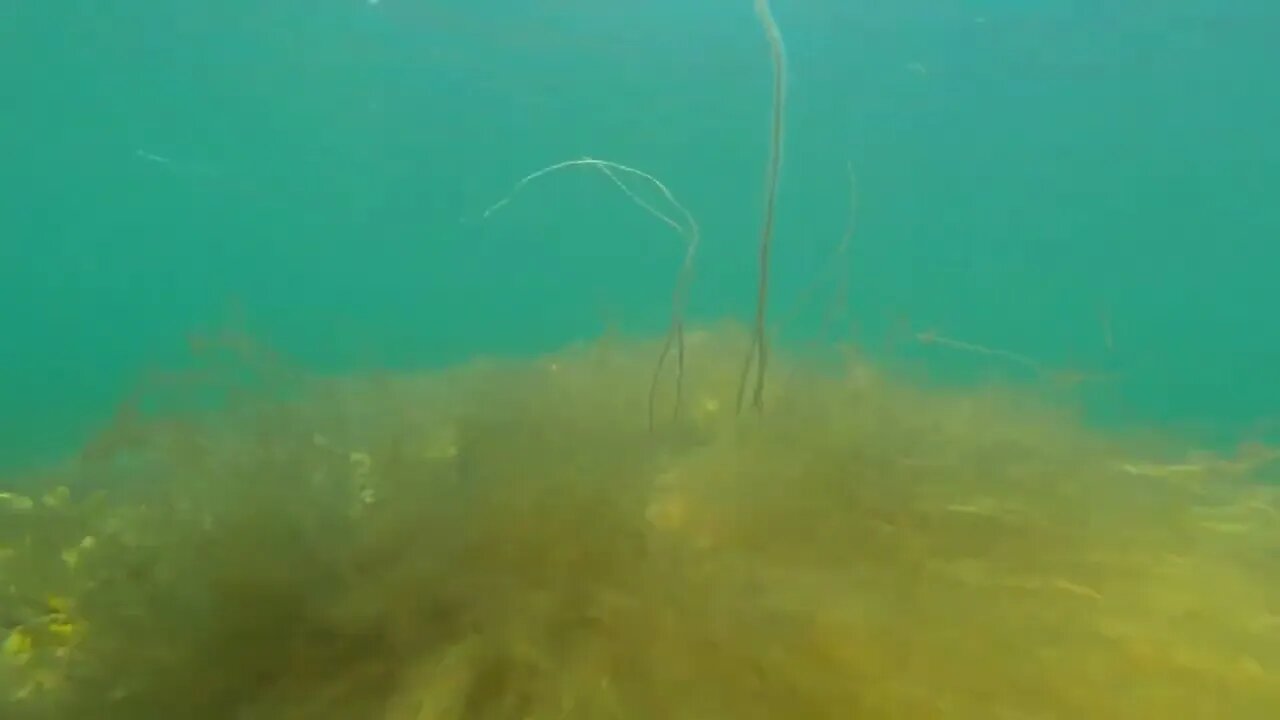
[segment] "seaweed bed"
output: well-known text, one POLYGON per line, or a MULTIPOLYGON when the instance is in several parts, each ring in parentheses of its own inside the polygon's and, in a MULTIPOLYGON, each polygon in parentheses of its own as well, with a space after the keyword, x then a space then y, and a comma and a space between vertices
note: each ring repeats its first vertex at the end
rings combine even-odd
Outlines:
POLYGON ((776 357, 764 415, 732 412, 746 334, 724 327, 691 333, 684 413, 650 431, 645 417, 652 344, 607 339, 533 361, 485 361, 425 374, 321 378, 268 369, 224 384, 224 401, 173 402, 134 402, 78 456, 59 466, 7 481, 0 499, 0 712, 5 718, 515 720, 594 718, 688 720, 788 718, 1275 718, 1280 701, 1280 487, 1265 481, 1273 453, 1246 447, 1236 456, 1190 455, 1157 438, 1100 434, 1028 389, 929 390, 888 376, 854 354, 836 364, 776 357))

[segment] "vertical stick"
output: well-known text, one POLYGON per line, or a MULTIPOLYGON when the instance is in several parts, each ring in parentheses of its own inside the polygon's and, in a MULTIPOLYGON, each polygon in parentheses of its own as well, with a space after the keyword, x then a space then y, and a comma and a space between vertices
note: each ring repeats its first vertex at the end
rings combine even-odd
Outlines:
POLYGON ((782 158, 783 112, 785 101, 786 66, 783 41, 767 0, 755 0, 755 10, 769 42, 773 67, 772 125, 765 208, 759 248, 759 274, 756 312, 751 342, 741 375, 737 399, 738 412, 742 411, 747 383, 753 364, 756 370, 752 404, 757 411, 763 410, 763 395, 769 356, 769 348, 766 327, 770 256, 774 223, 777 191, 782 158))

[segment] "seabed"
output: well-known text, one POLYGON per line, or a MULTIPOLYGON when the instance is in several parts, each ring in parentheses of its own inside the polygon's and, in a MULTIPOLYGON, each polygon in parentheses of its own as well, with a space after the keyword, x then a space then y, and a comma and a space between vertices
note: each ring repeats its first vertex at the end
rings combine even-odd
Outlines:
POLYGON ((1230 456, 1190 452, 1170 437, 1103 434, 1029 387, 927 388, 893 376, 854 352, 837 364, 775 354, 763 414, 733 410, 747 335, 735 327, 689 332, 683 408, 677 417, 664 390, 655 429, 648 428, 646 409, 655 344, 610 338, 534 360, 488 360, 420 374, 321 377, 262 367, 223 385, 200 384, 201 401, 138 400, 65 464, 7 480, 0 504, 0 715, 6 718, 499 720, 1110 719, 1154 718, 1258 720, 1280 718, 1280 489, 1274 451, 1256 446, 1230 456))

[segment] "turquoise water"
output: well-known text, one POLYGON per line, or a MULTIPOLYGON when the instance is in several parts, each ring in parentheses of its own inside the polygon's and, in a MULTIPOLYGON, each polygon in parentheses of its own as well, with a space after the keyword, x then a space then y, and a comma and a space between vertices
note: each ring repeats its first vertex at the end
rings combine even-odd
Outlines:
MULTIPOLYGON (((698 218, 705 234, 690 311, 695 321, 750 317, 768 131, 769 58, 750 3, 400 0, 55 3, 8 0, 0 10, 0 61, 5 101, 0 109, 0 349, 0 466, 57 457, 103 421, 142 372, 181 363, 192 335, 238 322, 307 367, 333 371, 446 364, 482 354, 542 352, 615 326, 638 335, 661 332, 681 241, 592 172, 560 173, 528 187, 497 215, 480 218, 526 172, 584 154, 638 166, 662 178, 698 218)), ((1020 370, 999 358, 909 342, 920 331, 1016 353, 1047 367, 1103 376, 1084 391, 1099 421, 1175 426, 1217 441, 1276 437, 1280 327, 1275 318, 1280 229, 1280 84, 1273 81, 1280 10, 1264 2, 851 2, 779 0, 773 6, 789 48, 788 127, 776 243, 775 321, 796 319, 775 330, 796 343, 816 335, 825 299, 796 310, 841 237, 849 214, 848 163, 857 175, 857 229, 849 254, 853 338, 888 358, 945 376, 1020 370)))

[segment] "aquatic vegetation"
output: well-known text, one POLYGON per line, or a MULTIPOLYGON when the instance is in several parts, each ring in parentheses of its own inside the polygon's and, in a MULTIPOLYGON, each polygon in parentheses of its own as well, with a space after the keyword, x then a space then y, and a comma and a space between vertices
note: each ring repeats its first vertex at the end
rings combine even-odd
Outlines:
POLYGON ((827 288, 830 293, 826 310, 823 314, 823 337, 829 340, 845 338, 849 328, 841 326, 850 320, 849 305, 849 285, 850 281, 849 264, 850 247, 858 224, 858 202, 857 183, 853 164, 850 160, 846 165, 848 184, 848 214, 844 230, 838 243, 833 247, 830 257, 812 283, 801 293, 788 318, 781 323, 781 328, 789 328, 799 318, 812 312, 811 303, 822 288, 827 288))
POLYGON ((0 511, 0 689, 0 699, 36 703, 46 700, 46 694, 64 687, 87 626, 73 597, 87 590, 85 567, 92 564, 99 540, 87 532, 82 511, 95 503, 95 498, 73 504, 70 488, 58 484, 37 498, 15 493, 4 493, 6 508, 0 511))
POLYGON ((586 157, 554 164, 536 171, 519 180, 507 196, 490 207, 482 214, 486 218, 510 202, 514 195, 527 184, 550 173, 573 167, 592 167, 601 171, 630 199, 640 207, 672 228, 685 239, 685 253, 672 291, 671 314, 668 329, 654 368, 647 400, 647 415, 650 429, 655 428, 657 397, 661 378, 671 353, 675 353, 676 372, 673 411, 673 417, 678 419, 682 405, 685 374, 685 310, 693 277, 694 263, 701 238, 698 225, 692 214, 678 201, 666 185, 653 175, 635 168, 606 160, 586 157), (682 216, 683 222, 676 221, 639 196, 621 179, 620 173, 641 178, 656 188, 663 197, 682 216))
POLYGON ((399 376, 307 378, 287 396, 245 396, 195 415, 121 413, 134 425, 94 453, 36 478, 10 478, 0 515, 1 699, 5 718, 384 718, 394 720, 505 718, 915 718, 1080 717, 1272 718, 1280 698, 1280 614, 1272 601, 1280 581, 1273 559, 1280 542, 1280 489, 1259 481, 1275 469, 1274 452, 1251 448, 1229 459, 1105 437, 1040 402, 1031 390, 925 390, 900 382, 855 354, 837 367, 780 354, 769 414, 746 421, 732 411, 744 330, 691 331, 689 410, 668 432, 653 434, 633 410, 649 393, 645 368, 658 344, 597 343, 534 360, 475 363, 437 372, 399 376))
POLYGON ((781 167, 786 83, 786 62, 782 37, 767 0, 755 0, 755 9, 769 42, 773 73, 773 88, 770 137, 770 156, 766 181, 765 207, 758 252, 759 259, 757 297, 754 323, 748 353, 742 369, 737 398, 737 408, 741 411, 751 370, 755 367, 755 378, 752 396, 752 406, 758 410, 763 410, 765 381, 769 357, 769 342, 766 331, 770 263, 779 177, 781 167))

